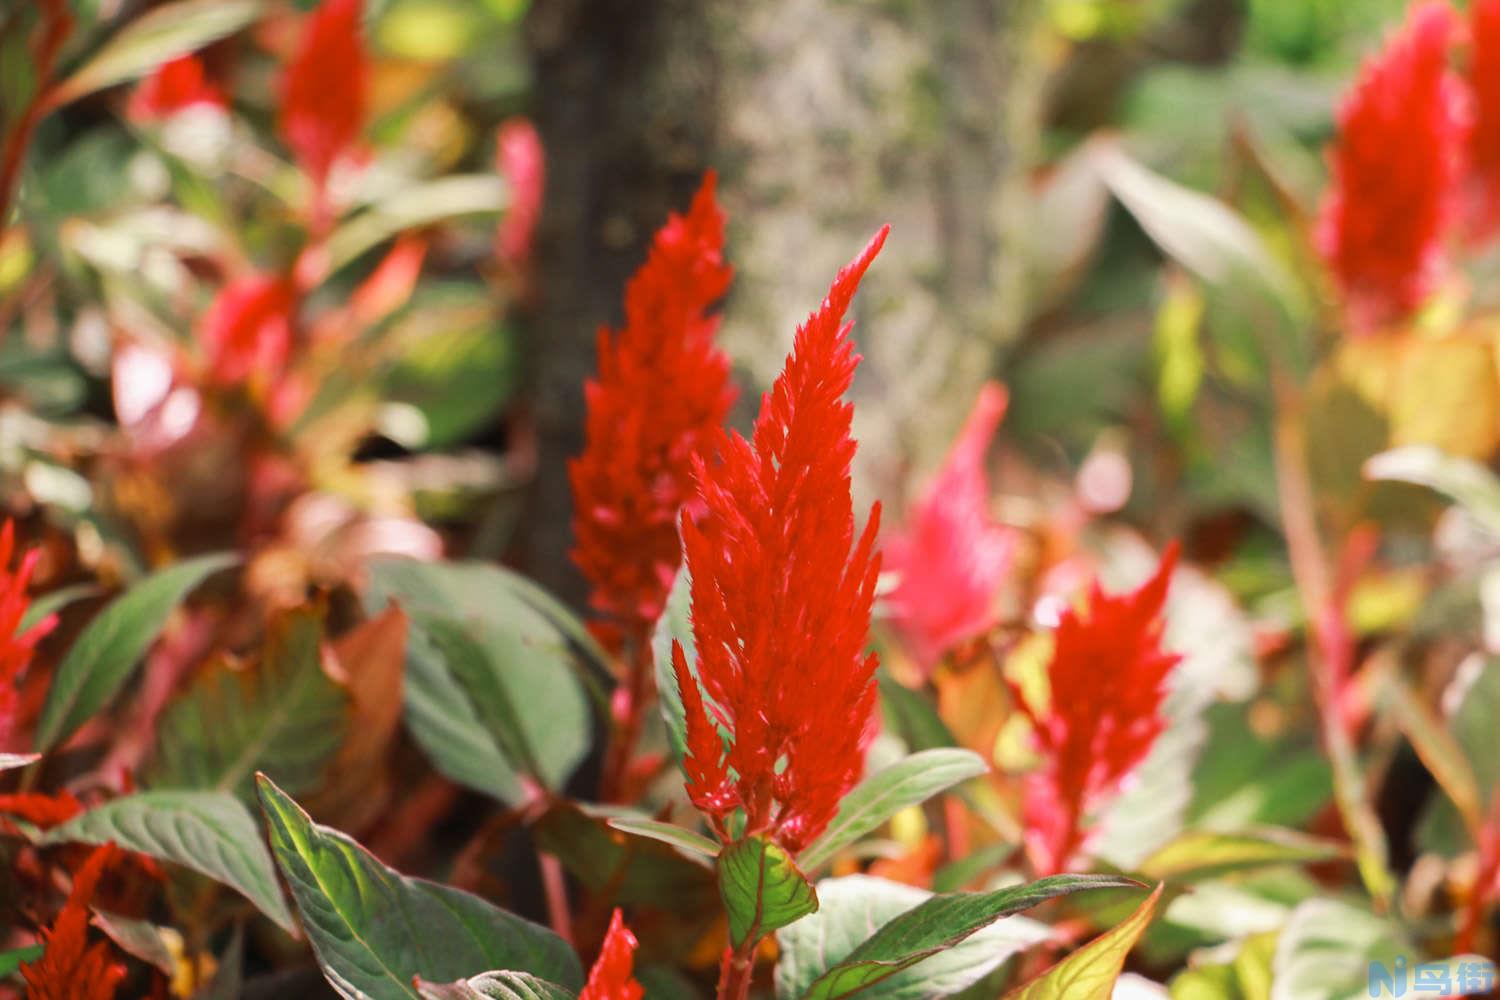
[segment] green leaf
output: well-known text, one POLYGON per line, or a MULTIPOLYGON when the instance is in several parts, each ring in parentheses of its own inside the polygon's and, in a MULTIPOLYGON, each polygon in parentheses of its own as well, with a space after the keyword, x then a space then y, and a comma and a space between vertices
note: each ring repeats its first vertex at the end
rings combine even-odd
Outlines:
POLYGON ((1032 981, 1007 994, 1004 1000, 1109 1000, 1126 958, 1151 921, 1163 887, 1159 885, 1126 920, 1073 953, 1032 981))
POLYGON ((190 559, 147 576, 109 604, 84 629, 57 668, 38 723, 34 749, 43 754, 59 744, 118 693, 181 599, 206 577, 239 561, 236 554, 220 553, 190 559))
POLYGON ((714 859, 720 851, 720 845, 715 841, 694 831, 673 824, 641 817, 613 816, 607 820, 609 826, 620 831, 666 843, 691 854, 714 859))
POLYGON ((658 840, 626 834, 610 826, 605 818, 594 811, 586 812, 573 803, 554 802, 532 828, 538 848, 556 856, 573 876, 591 895, 606 896, 619 906, 659 906, 664 898, 670 900, 674 914, 711 919, 723 910, 712 865, 696 853, 687 853, 658 840))
POLYGON ((133 79, 176 57, 192 52, 252 24, 266 8, 265 0, 183 0, 155 8, 133 20, 109 40, 80 68, 58 86, 52 99, 53 106, 59 106, 106 87, 133 79))
POLYGON ((983 759, 971 751, 955 748, 920 751, 867 777, 841 800, 838 811, 826 830, 798 856, 798 862, 806 871, 815 871, 840 851, 883 823, 900 810, 920 804, 935 795, 961 782, 985 773, 988 769, 983 759))
POLYGON ((1230 833, 1207 831, 1189 831, 1156 851, 1141 864, 1139 872, 1150 881, 1199 879, 1241 869, 1271 865, 1295 865, 1321 862, 1348 856, 1347 845, 1285 829, 1266 828, 1230 833))
MULTIPOLYGON (((883 926, 931 898, 930 892, 871 876, 857 875, 822 880, 818 886, 820 910, 778 933, 779 954, 775 977, 778 1000, 796 1000, 832 967, 843 962, 876 928, 883 926)), ((983 978, 1015 953, 1050 936, 1050 927, 1024 917, 1015 916, 987 925, 961 941, 863 988, 860 995, 867 1000, 915 1000, 958 993, 983 978)))
POLYGON ((654 627, 651 640, 660 709, 666 728, 674 759, 681 761, 685 748, 685 712, 672 661, 672 645, 674 640, 681 644, 689 670, 693 669, 696 651, 690 620, 691 596, 691 579, 685 564, 678 572, 669 593, 665 607, 654 627))
POLYGON ((889 921, 843 959, 817 978, 803 995, 803 1000, 833 1000, 858 993, 954 946, 995 921, 1057 897, 1092 888, 1136 887, 1140 884, 1128 879, 1099 875, 1057 875, 1029 883, 981 893, 958 893, 935 895, 889 921))
POLYGON ((468 979, 446 984, 431 983, 421 979, 416 982, 422 1000, 574 1000, 575 992, 525 973, 504 971, 486 973, 468 979))
POLYGON ((33 962, 40 958, 44 951, 44 947, 38 944, 8 951, 0 952, 0 977, 10 976, 18 970, 21 964, 33 962))
POLYGON ((348 730, 348 700, 344 691, 324 672, 320 649, 323 613, 320 608, 300 608, 275 618, 260 662, 240 667, 221 660, 202 672, 188 691, 168 707, 159 724, 158 747, 145 782, 150 787, 210 789, 234 793, 248 802, 254 800, 253 775, 262 770, 294 793, 315 787, 348 730))
POLYGON ((322 971, 337 992, 349 1000, 421 1000, 412 980, 419 974, 440 981, 457 981, 496 968, 523 971, 571 989, 582 987, 583 972, 571 947, 554 933, 506 912, 473 895, 439 884, 399 875, 343 833, 315 824, 294 801, 262 775, 257 782, 275 859, 285 877, 322 971))
POLYGON ((1373 456, 1363 465, 1366 479, 1405 482, 1427 487, 1445 495, 1458 504, 1491 534, 1500 537, 1500 479, 1485 466, 1470 459, 1449 455, 1430 445, 1408 445, 1373 456))
POLYGON ((112 841, 122 847, 188 868, 237 890, 280 926, 294 934, 294 925, 275 875, 274 868, 250 813, 240 801, 225 793, 184 791, 147 791, 111 800, 47 832, 41 840, 47 844, 74 843, 101 844, 112 841))
POLYGON ((332 271, 337 271, 369 250, 404 231, 463 216, 480 215, 497 215, 507 207, 509 195, 505 182, 496 175, 453 175, 410 187, 391 196, 381 203, 366 210, 334 231, 326 245, 332 271))
POLYGON ((922 694, 904 686, 882 670, 877 677, 885 731, 899 737, 910 750, 918 751, 954 746, 957 741, 929 699, 922 694))
POLYGON ((787 925, 818 909, 817 894, 790 856, 769 840, 757 836, 738 841, 724 848, 719 857, 718 876, 720 891, 728 916, 731 940, 736 946, 787 925))
POLYGON ((576 670, 580 651, 608 660, 574 617, 537 586, 499 567, 478 563, 423 563, 404 559, 374 560, 364 603, 373 614, 393 599, 411 615, 412 627, 407 653, 405 716, 409 730, 440 772, 454 780, 516 806, 529 798, 521 773, 535 767, 544 786, 559 788, 586 754, 591 740, 587 703, 576 670), (503 690, 509 711, 489 696, 503 690))
POLYGON ((0 772, 25 767, 41 759, 39 754, 22 754, 0 753, 0 772))
POLYGON ((80 583, 55 590, 40 596, 31 603, 17 628, 17 632, 24 632, 48 616, 77 601, 100 594, 102 588, 92 583, 80 583))

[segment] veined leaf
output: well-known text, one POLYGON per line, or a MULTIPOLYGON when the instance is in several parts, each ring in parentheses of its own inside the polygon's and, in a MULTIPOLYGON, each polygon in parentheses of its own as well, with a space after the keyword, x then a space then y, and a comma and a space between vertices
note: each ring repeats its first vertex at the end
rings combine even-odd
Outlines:
POLYGON ((612 828, 665 843, 691 854, 712 859, 718 855, 720 846, 717 842, 694 831, 672 824, 643 817, 623 816, 611 816, 607 821, 612 828))
POLYGON ((1109 1000, 1128 954, 1150 923, 1162 891, 1162 886, 1158 885, 1148 898, 1123 922, 1071 954, 1037 978, 1006 995, 1005 1000, 1109 1000))
POLYGON ((110 39, 80 68, 58 86, 52 98, 52 106, 59 106, 106 87, 133 79, 176 57, 192 52, 252 24, 267 6, 264 0, 183 0, 153 9, 132 21, 110 39))
POLYGON ((788 925, 818 908, 817 894, 795 863, 779 846, 762 837, 750 837, 727 846, 720 854, 718 864, 720 890, 728 916, 731 940, 737 945, 788 925))
POLYGON ((252 802, 254 773, 263 771, 297 791, 315 787, 329 758, 336 752, 347 730, 347 695, 324 673, 320 653, 323 612, 316 608, 302 608, 282 614, 272 622, 265 650, 258 663, 239 668, 225 661, 211 665, 182 697, 169 707, 159 725, 158 748, 145 783, 152 787, 208 789, 230 792, 252 802))
POLYGON ((574 1000, 575 992, 525 973, 500 971, 487 973, 448 984, 436 984, 419 979, 416 985, 423 1000, 574 1000))
POLYGON ((63 741, 117 693, 160 632, 173 608, 208 575, 239 562, 237 554, 219 553, 187 560, 147 576, 103 609, 82 632, 59 665, 46 698, 37 729, 35 749, 43 754, 63 741))
POLYGON ((289 933, 296 929, 276 878, 274 868, 250 813, 240 801, 225 793, 184 791, 147 791, 111 800, 47 832, 40 841, 47 844, 74 843, 103 844, 112 841, 124 848, 187 867, 238 891, 289 933))
POLYGON ((1139 883, 1127 879, 1100 875, 1058 875, 1025 884, 982 893, 955 893, 934 896, 889 921, 843 959, 816 979, 803 995, 803 1000, 832 1000, 857 994, 955 945, 995 921, 1056 897, 1091 888, 1139 887, 1139 883))
POLYGON ((512 915, 468 893, 439 884, 399 875, 343 833, 313 823, 304 811, 262 774, 256 778, 275 859, 286 879, 325 978, 346 1000, 422 1000, 412 981, 417 974, 452 983, 497 968, 522 971, 571 989, 581 987, 584 974, 570 946, 551 931, 512 915))
POLYGON ((1305 864, 1325 861, 1348 856, 1346 845, 1281 828, 1262 828, 1239 832, 1192 831, 1181 835, 1149 856, 1140 867, 1140 874, 1153 881, 1197 879, 1251 867, 1286 864, 1305 864))
POLYGON ((955 748, 942 748, 918 752, 867 777, 844 797, 834 818, 824 832, 799 855, 798 862, 805 870, 814 871, 837 853, 877 827, 902 809, 919 804, 962 781, 985 773, 988 769, 983 759, 971 751, 955 748))
MULTIPOLYGON (((933 894, 913 887, 865 875, 821 880, 818 886, 820 910, 778 933, 779 955, 775 977, 778 1000, 795 1000, 832 967, 844 961, 872 932, 929 899, 933 894)), ((859 994, 865 1000, 915 1000, 958 993, 984 977, 1018 951, 1049 936, 1051 928, 1022 916, 1013 916, 985 926, 958 943, 864 988, 859 994)))

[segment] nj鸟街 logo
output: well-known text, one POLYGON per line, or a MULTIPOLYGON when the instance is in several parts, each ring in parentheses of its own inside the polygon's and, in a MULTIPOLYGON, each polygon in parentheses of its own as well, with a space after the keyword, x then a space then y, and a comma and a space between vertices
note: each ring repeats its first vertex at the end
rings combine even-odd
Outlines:
POLYGON ((1371 961, 1368 970, 1368 996, 1372 998, 1429 997, 1465 996, 1489 993, 1497 980, 1495 964, 1481 959, 1410 963, 1405 956, 1399 956, 1390 963, 1371 961))

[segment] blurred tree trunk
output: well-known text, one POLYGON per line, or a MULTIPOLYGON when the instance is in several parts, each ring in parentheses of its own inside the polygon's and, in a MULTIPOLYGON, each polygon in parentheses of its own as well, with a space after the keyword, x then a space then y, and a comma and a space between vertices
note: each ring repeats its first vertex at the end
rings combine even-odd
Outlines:
POLYGON ((535 0, 528 29, 537 68, 537 121, 549 153, 548 191, 537 261, 543 299, 536 319, 530 373, 540 447, 539 477, 526 530, 528 569, 572 600, 581 592, 567 560, 569 499, 564 461, 582 447, 582 381, 593 368, 594 333, 601 322, 618 323, 623 285, 668 209, 682 209, 705 166, 717 166, 730 222, 730 258, 737 270, 723 337, 740 370, 744 419, 779 368, 796 326, 819 302, 834 274, 884 221, 894 232, 857 305, 859 349, 867 358, 855 391, 862 489, 886 496, 900 491, 906 455, 930 468, 1024 316, 1024 274, 1015 231, 1033 148, 1039 79, 1034 28, 1042 0, 759 0, 752 4, 717 0, 535 0))

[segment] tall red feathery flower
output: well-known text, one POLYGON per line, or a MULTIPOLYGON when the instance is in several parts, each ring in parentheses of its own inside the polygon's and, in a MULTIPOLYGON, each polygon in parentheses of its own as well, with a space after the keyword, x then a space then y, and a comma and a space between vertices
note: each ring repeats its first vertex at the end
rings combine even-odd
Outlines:
POLYGON ((1142 762, 1166 724, 1161 712, 1167 676, 1180 657, 1162 650, 1163 610, 1178 551, 1175 543, 1166 551, 1155 574, 1134 592, 1109 596, 1094 582, 1085 614, 1073 609, 1064 612, 1055 633, 1055 646, 1048 670, 1051 694, 1045 712, 1032 706, 1017 691, 1017 702, 1034 723, 1034 739, 1043 764, 1023 782, 1023 813, 1026 849, 1038 876, 1062 872, 1087 841, 1089 817, 1117 793, 1124 779, 1142 762))
POLYGON ((221 108, 227 107, 227 102, 223 94, 206 76, 203 63, 195 55, 187 54, 161 64, 134 89, 126 111, 131 120, 143 122, 164 118, 193 106, 204 105, 221 108))
POLYGON ((1491 238, 1500 232, 1500 0, 1472 0, 1470 7, 1470 33, 1471 45, 1468 72, 1468 81, 1473 101, 1473 125, 1470 133, 1467 217, 1470 238, 1476 242, 1491 238))
POLYGON ((888 226, 836 278, 822 306, 800 327, 783 370, 762 402, 751 440, 721 430, 716 436, 717 463, 695 458, 694 476, 703 516, 683 524, 684 547, 691 576, 692 625, 697 655, 696 681, 679 643, 673 643, 673 665, 686 712, 688 792, 723 837, 730 812, 744 808, 747 834, 768 833, 790 851, 800 850, 828 825, 842 796, 861 777, 864 750, 876 727, 875 655, 864 652, 880 559, 875 550, 880 508, 875 505, 856 543, 849 469, 856 447, 850 433, 852 406, 843 401, 858 362, 843 318, 861 278, 885 241, 888 226), (732 739, 726 756, 718 733, 721 725, 732 739))
POLYGON ((292 286, 283 278, 266 275, 251 275, 233 280, 223 288, 201 320, 198 336, 204 354, 208 377, 220 385, 233 385, 257 378, 266 383, 278 382, 290 358, 296 297, 292 286))
POLYGON ((1362 334, 1403 317, 1419 306, 1443 279, 1447 265, 1445 244, 1457 219, 1469 124, 1466 95, 1461 81, 1448 67, 1449 48, 1459 24, 1446 0, 1427 0, 1413 7, 1406 22, 1379 54, 1367 61, 1339 113, 1339 137, 1330 154, 1333 185, 1325 199, 1317 231, 1317 246, 1340 288, 1351 331, 1362 334))
POLYGON ((18 697, 16 686, 30 663, 37 643, 56 626, 56 615, 49 615, 24 630, 19 627, 30 605, 28 587, 41 551, 36 548, 25 553, 14 570, 10 570, 15 548, 14 521, 7 520, 0 530, 0 748, 4 747, 10 736, 17 710, 18 697))
POLYGON ((592 585, 591 607, 612 619, 614 645, 627 635, 638 638, 660 614, 680 561, 677 515, 690 495, 693 458, 721 425, 734 397, 727 358, 713 341, 719 320, 707 310, 724 295, 733 273, 723 260, 724 217, 715 201, 715 175, 707 173, 686 216, 672 215, 656 236, 648 258, 626 287, 625 324, 619 331, 598 331, 598 376, 586 384, 586 447, 568 468, 574 495, 574 560, 592 585))
POLYGON ((364 129, 368 100, 368 62, 361 30, 362 0, 323 0, 309 22, 295 55, 287 67, 283 78, 279 124, 281 135, 314 185, 313 220, 315 229, 322 229, 328 222, 326 188, 329 174, 338 160, 352 152, 364 129))
POLYGON ((126 966, 112 959, 110 946, 102 940, 88 945, 87 933, 90 916, 89 907, 102 876, 120 852, 112 843, 94 850, 75 875, 69 898, 51 927, 41 933, 45 949, 38 961, 21 965, 21 973, 27 985, 27 1000, 111 1000, 126 974, 126 966))
POLYGON ((644 987, 633 977, 633 958, 637 943, 635 936, 624 924, 621 912, 617 907, 614 912, 597 960, 591 969, 586 983, 577 1000, 642 1000, 644 987))
POLYGON ((501 260, 514 267, 524 269, 529 263, 533 233, 540 217, 545 187, 545 155, 539 134, 531 121, 523 117, 514 117, 502 123, 497 134, 496 153, 496 169, 507 182, 510 194, 509 203, 497 233, 496 251, 501 260))
POLYGON ((995 597, 1009 570, 1014 537, 1010 531, 992 519, 988 511, 989 495, 984 456, 1006 408, 1008 397, 1002 385, 985 384, 941 471, 927 486, 903 530, 892 535, 885 544, 884 566, 899 573, 900 581, 889 600, 896 627, 920 666, 927 672, 954 646, 988 630, 996 622, 995 597))

